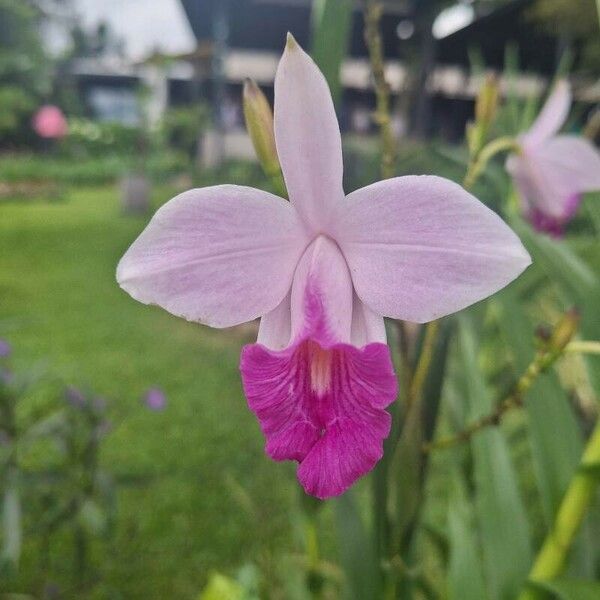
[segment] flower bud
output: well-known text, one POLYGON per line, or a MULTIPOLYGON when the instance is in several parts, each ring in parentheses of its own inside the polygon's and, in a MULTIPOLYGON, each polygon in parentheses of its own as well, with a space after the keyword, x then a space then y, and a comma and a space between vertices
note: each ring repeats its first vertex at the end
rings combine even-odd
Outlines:
POLYGON ((259 160, 266 174, 271 177, 281 171, 276 149, 274 133, 273 114, 268 101, 264 94, 253 80, 246 78, 243 90, 243 104, 246 126, 259 160))
POLYGON ((563 315, 553 331, 548 343, 550 349, 557 352, 561 352, 571 340, 575 333, 579 324, 580 318, 579 312, 576 308, 572 308, 563 315))
POLYGON ((489 128, 493 121, 496 115, 499 96, 499 89, 496 77, 492 74, 488 74, 482 86, 479 91, 475 104, 475 121, 467 125, 467 130, 466 135, 469 149, 471 156, 476 156, 481 150, 485 144, 489 128))
POLYGON ((477 97, 475 107, 475 117, 477 123, 482 123, 486 128, 492 123, 496 115, 498 105, 499 93, 499 88, 497 79, 495 75, 490 72, 486 77, 477 97))

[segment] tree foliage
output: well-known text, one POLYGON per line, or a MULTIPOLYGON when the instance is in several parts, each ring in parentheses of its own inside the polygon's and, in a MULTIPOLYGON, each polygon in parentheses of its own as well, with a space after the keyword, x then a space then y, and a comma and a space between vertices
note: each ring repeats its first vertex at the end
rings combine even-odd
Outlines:
POLYGON ((30 2, 15 2, 11 0, 0 0, 0 107, 0 138, 5 142, 16 142, 24 132, 33 112, 40 101, 50 88, 48 60, 44 51, 39 30, 40 11, 30 2))

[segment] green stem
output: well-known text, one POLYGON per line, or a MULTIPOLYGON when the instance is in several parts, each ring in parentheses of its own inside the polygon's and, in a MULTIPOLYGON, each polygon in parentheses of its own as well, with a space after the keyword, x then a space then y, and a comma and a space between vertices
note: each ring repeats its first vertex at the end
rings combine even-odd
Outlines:
POLYGON ((505 136, 496 139, 487 144, 472 160, 469 165, 464 181, 464 187, 468 189, 473 187, 478 178, 492 157, 501 152, 508 151, 519 152, 520 148, 516 140, 512 137, 505 136))
MULTIPOLYGON (((592 502, 597 484, 597 475, 592 468, 600 463, 600 419, 599 419, 588 441, 578 470, 571 481, 557 513, 555 521, 544 542, 539 552, 527 580, 532 583, 551 580, 562 573, 569 550, 590 504, 592 502)), ((537 600, 543 594, 532 586, 527 586, 520 595, 518 600, 537 600)))
POLYGON ((527 368, 514 385, 509 394, 489 413, 482 416, 468 425, 462 431, 425 444, 422 449, 424 453, 440 449, 445 449, 467 441, 474 435, 487 427, 499 425, 504 414, 513 409, 523 406, 525 396, 540 375, 548 371, 565 352, 571 343, 570 340, 575 333, 579 318, 576 311, 571 310, 566 312, 558 322, 545 344, 539 349, 534 358, 527 368))
POLYGON ((414 373, 414 375, 410 383, 409 400, 409 406, 420 400, 430 367, 435 351, 439 330, 440 320, 430 322, 426 325, 425 336, 420 354, 414 373))
POLYGON ((392 127, 390 110, 391 98, 391 93, 389 85, 385 77, 385 70, 383 46, 380 30, 380 21, 383 10, 382 5, 376 0, 366 0, 364 16, 365 22, 365 42, 368 50, 374 83, 376 99, 376 112, 375 117, 379 127, 382 153, 381 174, 383 179, 391 178, 395 175, 396 152, 396 142, 392 127))
POLYGON ((570 343, 566 346, 565 351, 569 353, 594 354, 600 355, 600 341, 575 341, 570 343))

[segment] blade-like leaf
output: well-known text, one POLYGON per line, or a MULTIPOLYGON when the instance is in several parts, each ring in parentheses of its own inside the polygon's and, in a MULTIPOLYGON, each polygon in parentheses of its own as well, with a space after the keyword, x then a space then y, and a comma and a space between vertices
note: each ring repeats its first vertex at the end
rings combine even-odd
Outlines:
POLYGON ((450 550, 450 555, 448 569, 448 596, 450 600, 484 600, 488 597, 485 587, 481 554, 476 531, 473 521, 473 508, 464 489, 464 484, 457 470, 454 480, 448 508, 448 534, 450 550))
POLYGON ((372 542, 367 532, 351 489, 334 502, 337 528, 342 565, 346 578, 345 597, 354 600, 363 600, 369 598, 380 598, 381 583, 379 570, 372 542))
POLYGON ((600 278, 580 257, 575 254, 566 242, 554 239, 542 234, 537 234, 527 225, 515 218, 512 224, 526 246, 532 257, 534 264, 540 266, 547 274, 551 281, 556 281, 569 295, 578 304, 582 304, 589 293, 600 286, 600 278))
POLYGON ((21 443, 28 443, 37 440, 41 438, 50 436, 63 430, 67 423, 66 413, 62 410, 58 410, 34 423, 30 426, 24 434, 21 443))
POLYGON ((334 101, 337 105, 341 94, 340 72, 342 61, 346 55, 352 18, 353 0, 313 0, 312 13, 312 36, 311 55, 327 79, 334 101))
MULTIPOLYGON (((545 272, 549 282, 555 282, 559 287, 565 306, 576 305, 581 311, 581 322, 580 329, 585 338, 593 340, 600 339, 600 320, 598 316, 597 309, 600 304, 600 275, 581 258, 574 251, 566 242, 552 239, 546 236, 533 232, 531 228, 518 219, 513 219, 511 223, 518 233, 532 256, 534 263, 545 272)), ((597 361, 587 360, 588 368, 593 384, 596 389, 600 388, 600 366, 597 361)))
POLYGON ((213 573, 210 577, 208 583, 202 592, 198 595, 198 600, 242 600, 244 591, 238 582, 219 573, 213 573))
POLYGON ((434 433, 445 374, 450 336, 453 330, 453 321, 445 318, 439 325, 439 330, 435 345, 432 349, 431 363, 419 397, 414 399, 411 409, 404 418, 400 438, 391 458, 388 479, 389 490, 388 499, 388 513, 393 516, 392 539, 393 552, 405 557, 411 553, 411 548, 423 502, 423 489, 427 476, 428 462, 422 452, 423 443, 430 441, 434 433))
MULTIPOLYGON (((583 447, 583 440, 574 414, 567 396, 554 372, 550 372, 540 377, 526 396, 525 406, 529 419, 529 433, 535 472, 543 506, 546 524, 551 525, 556 510, 579 461, 583 447)), ((504 340, 512 355, 516 377, 523 373, 533 359, 535 351, 533 340, 535 327, 523 311, 522 305, 510 290, 506 290, 495 298, 499 309, 499 327, 504 340)))
MULTIPOLYGON (((534 471, 542 505, 546 527, 550 526, 567 487, 578 465, 583 448, 583 439, 571 403, 555 372, 551 371, 539 377, 525 398, 525 407, 528 417, 528 430, 534 471)), ((534 357, 534 346, 533 339, 535 327, 524 312, 521 304, 512 290, 507 289, 496 297, 499 315, 500 330, 513 359, 516 377, 523 373, 534 357)), ((570 565, 574 574, 581 576, 592 576, 594 550, 592 523, 588 520, 583 527, 584 533, 576 539, 570 558, 570 565)))
POLYGON ((591 475, 599 480, 600 480, 600 463, 595 463, 591 464, 581 465, 580 470, 591 475))
POLYGON ((600 582, 596 581, 588 581, 569 578, 560 578, 552 581, 536 583, 535 587, 548 592, 552 593, 557 600, 598 600, 600 597, 600 582))
MULTIPOLYGON (((525 578, 531 562, 531 552, 528 521, 517 485, 517 481, 505 439, 499 429, 487 429, 476 434, 471 441, 473 455, 477 518, 481 534, 484 567, 490 597, 496 600, 514 600, 525 578)), ((492 401, 477 361, 477 341, 473 324, 468 316, 464 315, 460 319, 460 350, 466 378, 466 388, 465 393, 471 419, 475 419, 492 411, 492 401)))
POLYGON ((590 218, 594 225, 597 234, 600 235, 600 193, 594 193, 592 194, 587 194, 584 201, 584 206, 590 218))

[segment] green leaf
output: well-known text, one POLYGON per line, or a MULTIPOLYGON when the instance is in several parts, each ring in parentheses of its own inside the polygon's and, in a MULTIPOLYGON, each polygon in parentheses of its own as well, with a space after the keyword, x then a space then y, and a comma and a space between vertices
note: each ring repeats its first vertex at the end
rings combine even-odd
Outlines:
POLYGON ((450 600, 483 600, 488 597, 485 586, 481 553, 473 520, 473 508, 464 489, 464 484, 457 470, 454 479, 448 509, 448 532, 450 551, 448 570, 448 596, 450 600))
POLYGON ((341 91, 340 74, 342 61, 346 55, 352 18, 353 0, 313 0, 311 20, 312 20, 312 36, 311 53, 313 58, 323 73, 329 85, 335 104, 340 100, 341 91))
POLYGON ((105 514, 95 501, 91 499, 86 499, 82 505, 78 516, 81 524, 89 534, 98 536, 105 533, 107 525, 107 519, 105 514))
MULTIPOLYGON (((525 407, 528 417, 528 430, 535 477, 541 500, 546 528, 553 523, 556 512, 570 481, 578 466, 583 448, 583 438, 573 409, 566 391, 562 388, 558 375, 553 370, 539 377, 525 397, 525 407)), ((534 340, 535 326, 523 311, 523 305, 511 287, 495 297, 495 301, 498 311, 500 332, 512 355, 516 377, 523 373, 534 357, 534 340)), ((578 536, 570 555, 569 562, 575 573, 581 576, 592 575, 594 551, 594 524, 588 519, 583 526, 583 535, 578 536)))
POLYGON ((446 379, 447 366, 449 355, 449 348, 450 342, 455 331, 455 320, 450 317, 446 317, 440 323, 440 327, 436 346, 434 351, 429 370, 423 389, 423 402, 422 411, 424 427, 423 433, 425 441, 431 441, 434 435, 437 424, 438 416, 444 383, 446 379))
POLYGON ((559 600, 598 600, 600 597, 600 582, 596 581, 588 581, 569 578, 565 577, 556 579, 552 581, 530 583, 533 587, 552 593, 559 600))
POLYGON ((453 320, 445 319, 439 325, 436 345, 432 352, 431 363, 420 397, 415 399, 410 411, 404 417, 399 440, 391 455, 388 478, 388 514, 393 516, 392 539, 392 552, 404 557, 411 554, 411 548, 423 501, 423 489, 427 474, 427 462, 422 451, 423 443, 431 440, 435 430, 441 395, 445 374, 449 340, 453 329, 453 320))
POLYGON ((25 432, 22 439, 22 443, 28 443, 38 439, 51 436, 63 430, 67 423, 66 414, 64 410, 59 410, 32 424, 25 432))
MULTIPOLYGON (((581 317, 580 330, 583 338, 589 340, 600 340, 600 318, 598 318, 598 306, 600 306, 600 285, 586 296, 580 305, 581 309, 581 317)), ((597 356, 586 356, 586 362, 592 385, 594 389, 600 390, 600 361, 597 356)))
POLYGON ((213 573, 210 577, 207 585, 200 594, 197 600, 242 600, 243 596, 243 590, 240 584, 234 580, 219 573, 213 573))
MULTIPOLYGON (((471 442, 474 465, 475 501, 477 516, 482 543, 484 568, 490 597, 496 600, 514 600, 526 576, 532 558, 529 534, 529 526, 506 442, 500 430, 488 428, 476 434, 471 442)), ((477 361, 477 341, 473 324, 469 316, 461 315, 460 320, 460 348, 466 382, 465 396, 469 405, 470 421, 492 411, 492 401, 477 361)))
MULTIPOLYGON (((535 474, 543 505, 545 521, 548 526, 553 522, 555 512, 579 462, 583 446, 582 436, 574 413, 566 393, 561 386, 556 372, 552 371, 540 376, 525 398, 525 409, 528 415, 529 433, 535 474)), ((535 326, 524 313, 522 305, 511 289, 507 289, 495 298, 499 314, 499 325, 502 336, 512 355, 515 369, 515 378, 521 375, 533 359, 535 351, 534 342, 535 326)))
MULTIPOLYGON (((581 310, 581 322, 580 329, 585 339, 594 340, 600 339, 600 320, 597 315, 597 308, 600 303, 600 278, 597 271, 591 268, 583 259, 579 257, 567 242, 552 239, 545 235, 537 234, 528 226, 518 219, 514 219, 511 223, 531 253, 534 263, 544 271, 549 281, 556 283, 559 287, 564 304, 568 307, 574 304, 581 310)), ((594 388, 600 387, 600 363, 593 358, 586 360, 594 388)))
POLYGON ((422 500, 423 474, 422 470, 423 460, 423 454, 421 450, 423 443, 423 425, 420 411, 417 407, 413 406, 402 425, 402 432, 391 459, 388 476, 388 514, 393 515, 392 540, 393 553, 400 552, 402 556, 409 549, 404 546, 408 546, 422 500))
POLYGON ((381 598, 381 583, 380 574, 371 538, 367 532, 357 506, 353 492, 349 490, 334 502, 335 511, 342 566, 346 577, 346 597, 355 600, 364 600, 368 598, 381 598))
POLYGON ((534 265, 538 265, 544 270, 551 281, 556 281, 571 298, 579 304, 583 304, 586 300, 588 295, 600 287, 600 280, 598 276, 571 248, 565 241, 553 239, 546 235, 536 233, 520 219, 514 219, 511 223, 528 249, 532 257, 534 265))
POLYGON ((590 193, 585 195, 584 203, 584 207, 593 223, 597 234, 600 235, 600 193, 590 193))
POLYGON ((591 463, 589 464, 585 464, 580 466, 579 470, 583 472, 591 475, 596 478, 600 481, 600 463, 591 463))

